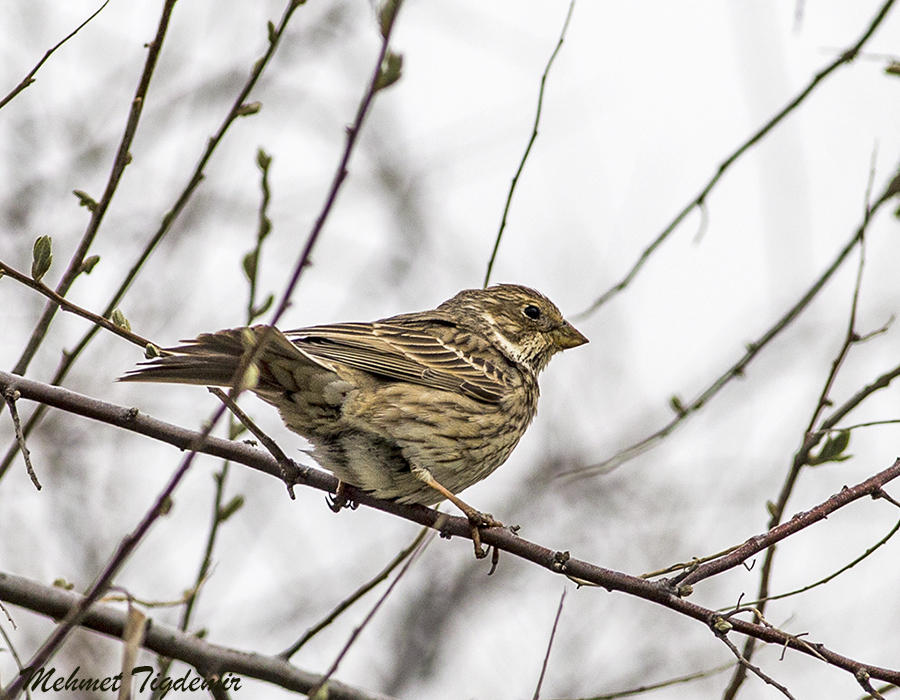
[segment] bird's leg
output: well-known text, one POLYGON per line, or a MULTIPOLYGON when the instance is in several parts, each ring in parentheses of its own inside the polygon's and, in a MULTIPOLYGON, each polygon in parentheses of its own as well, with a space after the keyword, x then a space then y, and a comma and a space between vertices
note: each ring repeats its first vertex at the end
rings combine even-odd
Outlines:
POLYGON ((424 469, 414 469, 415 475, 425 483, 437 491, 458 508, 468 519, 471 529, 471 535, 474 545, 476 558, 480 559, 486 557, 488 553, 481 545, 480 528, 503 527, 502 523, 489 514, 483 513, 470 506, 435 480, 431 473, 424 469))

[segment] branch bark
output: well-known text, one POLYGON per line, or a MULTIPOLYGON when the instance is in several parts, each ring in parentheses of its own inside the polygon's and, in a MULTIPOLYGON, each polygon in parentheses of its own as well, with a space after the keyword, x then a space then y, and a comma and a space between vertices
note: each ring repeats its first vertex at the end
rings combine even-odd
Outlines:
MULTIPOLYGON (((493 528, 482 531, 483 542, 581 583, 588 583, 613 591, 623 592, 656 603, 706 624, 715 634, 722 636, 723 615, 714 610, 694 604, 683 598, 689 591, 682 583, 676 588, 677 580, 650 581, 573 558, 568 552, 552 550, 519 537, 508 529, 493 528)), ((201 434, 142 415, 137 409, 120 406, 0 371, 0 391, 11 389, 19 392, 22 398, 39 401, 54 407, 140 433, 185 449, 195 446, 201 434)), ((747 621, 731 616, 726 620, 730 630, 767 642, 794 649, 854 674, 866 673, 869 677, 900 685, 900 670, 872 666, 841 655, 819 644, 802 640, 775 628, 747 621)), ((796 524, 787 523, 783 526, 792 529, 762 534, 747 541, 747 556, 805 527, 866 494, 874 495, 887 483, 900 476, 900 458, 893 465, 859 485, 841 491, 823 504, 817 509, 798 515, 796 524)), ((408 505, 378 499, 351 487, 346 490, 353 501, 438 530, 445 536, 470 537, 470 527, 467 519, 448 515, 422 506, 408 505)), ((237 462, 282 479, 282 467, 267 453, 242 443, 207 437, 200 451, 237 462)), ((300 467, 292 477, 296 483, 331 492, 337 488, 337 478, 318 470, 300 467)))
MULTIPOLYGON (((231 648, 210 643, 196 636, 152 620, 148 626, 143 647, 163 656, 180 660, 196 668, 201 675, 231 673, 241 676, 266 681, 290 690, 306 693, 321 681, 321 676, 298 668, 280 657, 244 652, 231 648)), ((0 600, 31 610, 54 619, 64 618, 82 602, 82 596, 57 587, 47 586, 22 577, 0 573, 0 600)), ((82 627, 113 637, 122 638, 126 622, 126 613, 107 605, 97 604, 92 607, 81 623, 82 627)), ((332 680, 328 683, 328 697, 332 700, 393 700, 389 696, 373 693, 332 680)))

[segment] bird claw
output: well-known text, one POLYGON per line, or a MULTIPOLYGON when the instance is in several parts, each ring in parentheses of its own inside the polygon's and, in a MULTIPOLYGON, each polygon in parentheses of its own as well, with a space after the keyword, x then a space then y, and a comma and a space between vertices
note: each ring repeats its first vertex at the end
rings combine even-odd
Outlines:
MULTIPOLYGON (((482 559, 488 556, 491 547, 485 550, 482 546, 480 528, 485 528, 504 527, 502 523, 494 518, 492 515, 473 510, 466 513, 471 529, 471 536, 473 541, 475 554, 476 559, 482 559)), ((494 548, 496 558, 497 550, 494 548)))
POLYGON ((339 481, 334 494, 326 494, 326 501, 328 506, 333 512, 337 513, 344 509, 354 510, 358 507, 358 503, 354 501, 347 495, 345 485, 343 481, 339 481))

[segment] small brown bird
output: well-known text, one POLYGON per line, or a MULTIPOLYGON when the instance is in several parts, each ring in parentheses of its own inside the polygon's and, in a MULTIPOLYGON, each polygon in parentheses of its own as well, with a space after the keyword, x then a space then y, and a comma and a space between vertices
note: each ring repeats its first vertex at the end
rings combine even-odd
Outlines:
POLYGON ((254 348, 267 326, 226 330, 202 335, 129 373, 123 380, 165 382, 229 387, 242 384, 279 410, 285 425, 311 442, 313 459, 343 481, 382 498, 429 506, 447 498, 470 518, 478 556, 484 556, 477 528, 501 524, 467 505, 454 495, 485 478, 506 461, 536 413, 539 392, 537 376, 554 354, 589 341, 565 320, 556 306, 541 293, 523 286, 504 284, 484 289, 464 290, 433 310, 400 315, 369 323, 338 323, 285 332, 269 329, 265 347, 258 351, 249 372, 238 378, 243 356, 254 348))

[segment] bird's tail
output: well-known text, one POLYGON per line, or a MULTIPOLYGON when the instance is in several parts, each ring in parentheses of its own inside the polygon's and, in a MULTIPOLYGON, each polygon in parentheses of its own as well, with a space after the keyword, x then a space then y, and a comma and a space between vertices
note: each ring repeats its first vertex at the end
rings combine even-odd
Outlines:
POLYGON ((257 388, 277 387, 277 381, 267 369, 268 363, 274 356, 296 358, 304 356, 279 330, 266 326, 259 326, 230 329, 208 334, 203 334, 181 346, 163 349, 161 356, 144 363, 118 380, 122 381, 159 382, 228 387, 257 388), (261 340, 265 343, 265 347, 257 348, 261 340), (248 357, 252 351, 256 358, 248 357))

